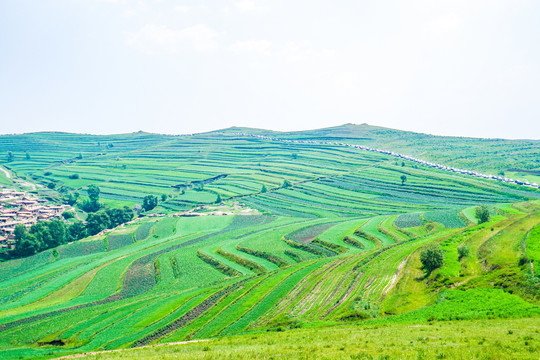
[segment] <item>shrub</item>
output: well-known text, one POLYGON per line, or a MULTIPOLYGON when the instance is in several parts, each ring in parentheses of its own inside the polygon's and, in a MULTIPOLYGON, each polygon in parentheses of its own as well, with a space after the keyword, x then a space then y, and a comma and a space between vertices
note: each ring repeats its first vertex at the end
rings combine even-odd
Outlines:
POLYGON ((72 211, 67 210, 62 213, 63 218, 67 220, 68 219, 74 218, 75 217, 75 213, 72 211))
POLYGON ((300 256, 300 255, 294 252, 289 250, 285 250, 284 253, 284 254, 288 256, 297 262, 302 262, 303 260, 300 256))
POLYGON ((363 244, 355 239, 349 236, 345 236, 343 239, 344 242, 350 245, 354 246, 358 248, 363 249, 365 248, 364 244, 363 244))
POLYGON ((519 260, 518 262, 519 266, 522 266, 529 262, 529 259, 527 255, 521 255, 519 260))
POLYGON ((215 259, 203 253, 199 250, 197 252, 197 256, 202 260, 224 274, 229 276, 233 276, 242 275, 238 271, 215 259))
POLYGON ((315 244, 323 247, 339 254, 339 253, 343 253, 348 251, 348 249, 340 245, 324 241, 317 238, 311 242, 311 244, 315 244))
POLYGON ((458 254, 458 259, 461 259, 469 256, 470 254, 470 249, 466 244, 462 244, 457 248, 458 254))
POLYGON ((356 231, 355 229, 354 235, 358 236, 372 242, 376 245, 378 246, 382 246, 382 242, 377 238, 374 236, 363 231, 359 228, 356 231))
POLYGON ((268 261, 273 263, 279 267, 283 267, 288 266, 288 263, 283 260, 280 258, 270 253, 258 250, 251 249, 236 245, 236 249, 245 253, 258 257, 265 259, 268 261))
POLYGON ((294 248, 296 248, 316 255, 320 255, 323 256, 324 254, 323 252, 304 244, 285 239, 281 239, 288 245, 294 248))
POLYGON ((258 274, 261 274, 266 272, 265 268, 254 262, 236 255, 231 253, 226 252, 219 248, 216 252, 220 255, 231 261, 236 263, 251 270, 252 271, 258 274))
POLYGON ((79 174, 75 174, 77 173, 70 175, 69 178, 72 179, 79 179, 79 174))

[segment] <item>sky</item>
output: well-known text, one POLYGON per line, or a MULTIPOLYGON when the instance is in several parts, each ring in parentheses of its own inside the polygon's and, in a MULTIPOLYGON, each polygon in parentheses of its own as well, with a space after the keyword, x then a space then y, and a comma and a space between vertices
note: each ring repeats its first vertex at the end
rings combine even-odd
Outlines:
POLYGON ((464 0, 329 1, 310 0, 0 0, 0 134, 39 131, 61 131, 104 134, 140 131, 175 134, 195 133, 234 126, 242 126, 280 130, 313 129, 349 123, 361 123, 439 135, 540 139, 540 1, 464 0))

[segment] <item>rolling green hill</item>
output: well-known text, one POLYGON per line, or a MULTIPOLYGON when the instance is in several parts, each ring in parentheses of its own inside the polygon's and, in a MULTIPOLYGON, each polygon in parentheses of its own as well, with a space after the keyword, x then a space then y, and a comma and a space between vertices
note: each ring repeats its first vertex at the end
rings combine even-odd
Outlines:
MULTIPOLYGON (((305 354, 312 344, 314 353, 327 358, 367 358, 381 355, 396 356, 405 342, 420 342, 407 356, 464 356, 464 352, 443 349, 450 338, 465 347, 464 335, 456 340, 450 334, 463 325, 475 345, 475 355, 496 354, 498 347, 516 347, 507 331, 513 329, 530 344, 511 351, 509 358, 536 352, 538 336, 533 330, 540 314, 540 281, 534 268, 540 259, 540 190, 454 173, 356 148, 316 143, 277 142, 237 134, 241 132, 277 136, 269 131, 236 128, 190 136, 170 136, 142 133, 102 136, 49 133, 0 136, 0 152, 13 151, 15 160, 2 163, 21 179, 48 186, 32 191, 57 202, 66 192, 84 192, 87 185, 99 185, 103 201, 110 206, 138 204, 146 194, 165 195, 154 212, 165 215, 141 218, 104 235, 94 236, 28 257, 0 263, 0 358, 50 358, 89 351, 122 349, 191 340, 225 338, 180 348, 163 347, 158 357, 181 351, 184 357, 238 357, 240 349, 246 349, 245 358, 262 358, 268 349, 283 357, 305 354), (428 274, 421 270, 420 253, 433 244, 444 252, 443 266, 428 274), (430 323, 436 323, 446 338, 406 334, 408 325, 430 329, 430 323), (374 343, 364 352, 351 348, 364 330, 374 329, 365 340, 374 343), (473 212, 480 205, 487 205, 492 216, 487 223, 478 224, 473 212), (492 326, 508 333, 482 340, 483 328, 492 326), (377 340, 375 330, 381 328, 381 336, 396 335, 391 345, 377 340), (328 339, 345 331, 353 335, 342 340, 309 341, 319 337, 328 339), (195 209, 200 216, 187 216, 182 212, 195 209), (423 339, 432 337, 435 344, 430 347, 423 339), (469 253, 459 255, 465 245, 469 253)), ((397 151, 402 146, 416 156, 462 166, 468 146, 473 169, 506 169, 509 153, 516 157, 515 168, 534 169, 539 142, 500 140, 500 150, 493 149, 496 140, 433 137, 366 126, 345 125, 337 128, 278 134, 284 139, 348 141, 397 151), (454 152, 430 148, 443 139, 454 152), (501 160, 493 155, 493 151, 501 151, 501 160)), ((130 356, 130 352, 102 356, 130 356)))
MULTIPOLYGON (((492 203, 517 201, 537 197, 540 192, 524 192, 521 188, 481 179, 440 171, 387 155, 343 146, 276 142, 236 135, 237 128, 222 132, 176 137, 140 133, 108 136, 86 136, 70 134, 42 133, 0 137, 0 152, 14 151, 15 161, 2 164, 22 176, 26 176, 44 185, 55 183, 56 189, 61 191, 82 190, 91 183, 100 186, 103 196, 109 203, 132 204, 140 202, 146 194, 168 195, 169 199, 163 204, 164 208, 183 210, 202 204, 214 203, 218 194, 224 199, 240 199, 247 204, 276 215, 311 217, 372 215, 472 205, 479 202, 492 203), (285 179, 293 184, 295 189, 280 189, 285 179), (400 175, 408 176, 405 186, 401 186, 400 175), (260 194, 263 185, 268 189, 268 193, 260 194), (25 157, 27 151, 31 159, 25 157), (70 179, 75 174, 79 177, 70 179)), ((523 148, 517 143, 521 160, 533 165, 540 146, 523 148)), ((470 159, 478 158, 494 167, 500 166, 497 158, 486 153, 476 154, 468 154, 470 159)), ((319 130, 321 137, 330 131, 341 135, 343 130, 319 130)), ((301 132, 297 137, 312 138, 314 132, 301 132)), ((474 140, 486 148, 490 148, 490 143, 474 140)))
POLYGON ((491 172, 495 174, 500 171, 508 172, 512 169, 533 171, 532 174, 540 169, 540 161, 538 154, 540 147, 540 140, 532 140, 482 139, 476 138, 440 136, 418 133, 362 124, 345 124, 340 126, 313 130, 290 132, 274 132, 263 130, 244 128, 234 128, 228 129, 223 132, 243 132, 283 138, 320 141, 321 140, 356 144, 393 151, 427 160, 471 170, 491 172))

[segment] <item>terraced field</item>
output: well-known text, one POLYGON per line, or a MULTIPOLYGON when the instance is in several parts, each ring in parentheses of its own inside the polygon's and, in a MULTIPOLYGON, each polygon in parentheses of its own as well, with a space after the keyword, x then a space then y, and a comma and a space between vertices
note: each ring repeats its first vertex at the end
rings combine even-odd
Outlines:
POLYGON ((252 207, 273 215, 301 217, 368 216, 464 207, 484 203, 516 202, 539 197, 540 191, 529 191, 491 181, 465 177, 461 175, 437 171, 411 163, 396 165, 394 157, 353 148, 316 144, 282 143, 222 133, 214 133, 177 137, 135 133, 125 135, 88 137, 66 134, 32 134, 0 138, 0 151, 14 151, 15 161, 3 164, 21 176, 28 176, 45 185, 52 183, 61 191, 78 190, 84 193, 85 186, 92 184, 99 186, 104 200, 109 204, 128 205, 141 202, 146 194, 167 195, 167 200, 160 205, 165 209, 186 210, 202 204, 214 204, 219 194, 223 200, 238 200, 252 207), (405 185, 401 185, 401 175, 408 176, 405 185), (281 187, 285 179, 290 183, 290 187, 281 187), (25 158, 23 151, 28 151, 30 159, 25 158), (263 185, 267 191, 261 192, 263 185))
POLYGON ((154 218, 145 217, 107 234, 91 237, 28 257, 0 263, 0 357, 4 359, 27 358, 49 358, 90 351, 137 347, 171 342, 348 322, 377 323, 454 320, 452 313, 461 312, 466 319, 538 317, 539 281, 534 266, 539 257, 540 191, 444 172, 410 163, 398 164, 389 156, 347 147, 275 142, 235 135, 232 131, 177 137, 139 133, 113 136, 54 134, 32 134, 0 137, 0 151, 14 151, 15 161, 3 164, 19 179, 27 178, 55 189, 39 188, 34 191, 54 201, 68 191, 79 190, 83 195, 87 185, 99 185, 103 201, 110 206, 139 204, 147 194, 164 195, 154 212, 166 213, 154 218), (422 272, 419 253, 429 245, 438 245, 444 252, 444 265, 430 274, 422 272), (488 205, 492 217, 488 223, 478 224, 474 214, 477 205, 488 205), (172 213, 195 209, 202 216, 180 216, 172 213), (466 243, 470 255, 459 258, 458 248, 466 243), (225 209, 234 209, 234 215, 215 215, 225 209), (223 203, 215 204, 219 195, 223 203), (483 302, 470 299, 492 299, 483 302))
MULTIPOLYGON (((524 236, 535 236, 540 222, 540 202, 522 204, 515 213, 502 212, 489 223, 462 228, 438 226, 421 237, 395 226, 396 216, 379 216, 371 218, 346 218, 341 221, 261 215, 255 216, 210 216, 179 218, 165 217, 154 222, 143 222, 103 238, 91 238, 62 247, 55 258, 49 251, 27 258, 1 264, 0 346, 2 358, 49 357, 78 352, 129 347, 226 335, 309 322, 380 318, 387 314, 412 310, 431 303, 430 281, 439 281, 442 288, 465 289, 481 287, 499 288, 496 273, 514 277, 503 285, 536 304, 538 297, 527 292, 526 278, 530 268, 518 266, 521 251, 513 251, 524 236), (429 243, 441 243, 447 254, 445 264, 431 280, 418 281, 418 251, 429 243), (455 250, 460 243, 468 243, 472 250, 472 257, 459 261, 455 250), (350 235, 365 247, 354 246, 344 240, 350 235), (422 287, 423 291, 411 293, 411 286, 422 287)), ((528 310, 532 315, 540 309, 534 306, 528 310)), ((535 256, 534 245, 530 247, 531 257, 535 256)))

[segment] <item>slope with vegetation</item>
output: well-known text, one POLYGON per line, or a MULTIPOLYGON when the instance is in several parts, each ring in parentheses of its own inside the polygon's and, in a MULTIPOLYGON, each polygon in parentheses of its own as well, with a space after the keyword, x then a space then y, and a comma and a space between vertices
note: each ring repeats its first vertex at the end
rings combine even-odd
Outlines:
MULTIPOLYGON (((40 190, 61 201, 65 195, 77 191, 92 196, 91 185, 99 186, 102 202, 113 206, 145 204, 147 212, 163 212, 167 215, 140 218, 108 233, 101 233, 30 256, 0 263, 0 356, 4 358, 50 358, 84 352, 150 346, 171 342, 219 338, 178 348, 164 347, 99 355, 108 358, 138 356, 262 358, 270 351, 281 357, 375 358, 379 356, 426 357, 495 354, 503 347, 509 357, 529 357, 537 351, 537 334, 533 331, 539 315, 540 280, 534 266, 539 260, 540 200, 536 190, 451 174, 407 163, 403 166, 385 155, 344 148, 302 144, 281 144, 220 133, 181 137, 135 134, 99 138, 61 134, 50 135, 56 147, 46 151, 47 134, 25 134, 34 150, 25 150, 44 161, 32 167, 32 159, 14 160, 6 165, 18 175, 56 184, 54 189, 40 190), (72 141, 100 141, 100 145, 83 144, 81 157, 67 162, 54 161, 73 150, 72 141), (238 208, 235 215, 219 210, 238 208), (201 214, 176 213, 196 209, 201 214), (358 348, 359 337, 366 347, 358 348), (383 344, 381 337, 393 339, 383 344), (517 339, 528 344, 518 346, 517 339)), ((7 139, 16 144, 16 135, 7 139)))

